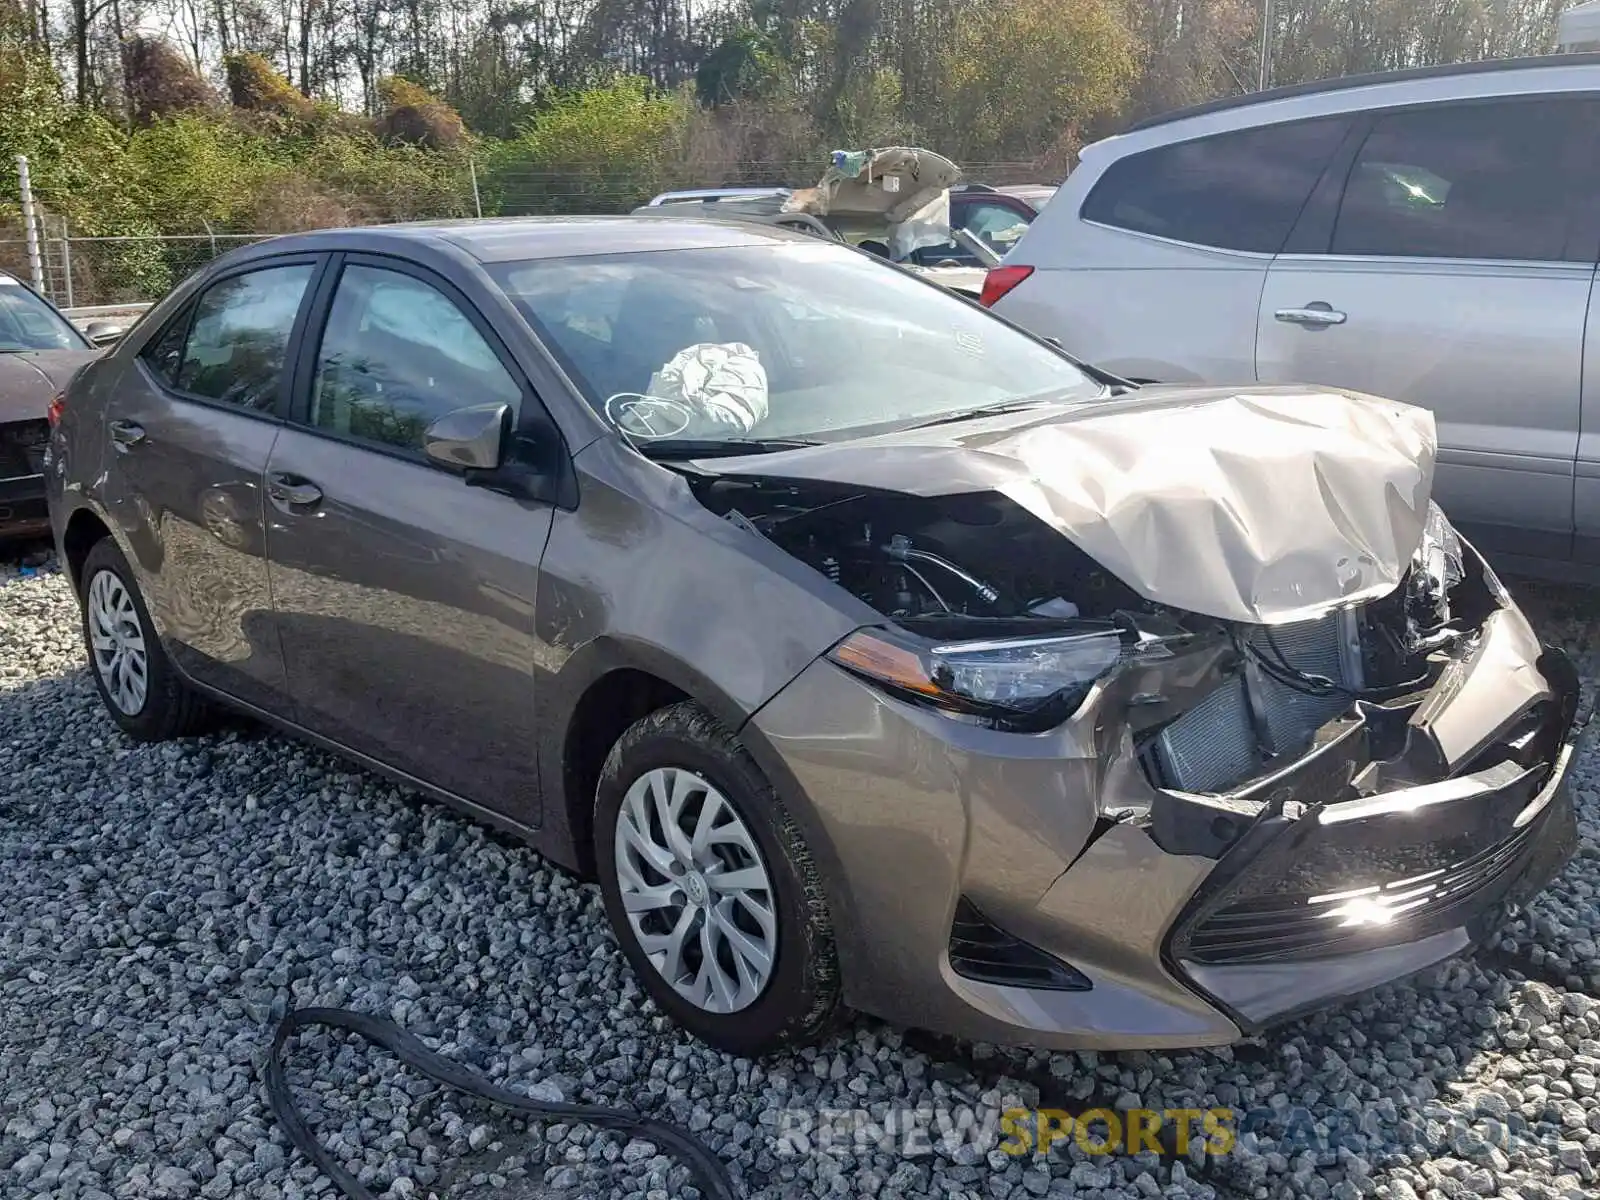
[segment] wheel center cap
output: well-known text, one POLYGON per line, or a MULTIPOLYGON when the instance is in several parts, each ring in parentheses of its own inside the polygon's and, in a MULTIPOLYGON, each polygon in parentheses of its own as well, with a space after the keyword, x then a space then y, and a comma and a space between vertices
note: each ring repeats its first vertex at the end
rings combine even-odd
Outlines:
POLYGON ((685 891, 690 901, 697 905, 705 904, 708 893, 708 889, 703 877, 699 872, 690 871, 683 878, 685 891))

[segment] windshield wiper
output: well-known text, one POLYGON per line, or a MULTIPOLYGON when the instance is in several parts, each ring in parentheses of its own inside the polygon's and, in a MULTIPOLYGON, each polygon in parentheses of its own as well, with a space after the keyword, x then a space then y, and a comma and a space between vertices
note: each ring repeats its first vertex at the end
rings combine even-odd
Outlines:
POLYGON ((1034 397, 1001 402, 991 405, 961 410, 900 427, 901 430, 916 430, 992 416, 1025 411, 1036 408, 1052 406, 1064 402, 1060 396, 1054 395, 1047 397, 1034 397))
POLYGON ((642 454, 651 459, 674 459, 735 456, 749 454, 771 453, 819 445, 819 441, 796 438, 751 438, 735 437, 712 439, 676 438, 654 439, 630 439, 630 443, 642 454))

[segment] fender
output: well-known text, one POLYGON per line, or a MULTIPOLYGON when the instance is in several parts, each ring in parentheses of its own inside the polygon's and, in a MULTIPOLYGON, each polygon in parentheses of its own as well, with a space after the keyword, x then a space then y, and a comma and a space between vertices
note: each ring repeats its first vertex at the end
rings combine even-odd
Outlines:
MULTIPOLYGON (((582 870, 581 831, 572 828, 565 762, 566 745, 578 705, 593 685, 615 670, 636 670, 654 676, 701 704, 738 737, 774 789, 798 827, 825 880, 841 878, 842 864, 832 841, 786 764, 751 719, 759 709, 746 711, 698 669, 662 652, 659 648, 630 639, 605 636, 590 641, 574 651, 559 673, 535 690, 542 735, 539 756, 543 819, 537 842, 540 852, 571 869, 582 870)), ((835 929, 855 928, 851 915, 837 889, 829 887, 826 893, 835 929)))

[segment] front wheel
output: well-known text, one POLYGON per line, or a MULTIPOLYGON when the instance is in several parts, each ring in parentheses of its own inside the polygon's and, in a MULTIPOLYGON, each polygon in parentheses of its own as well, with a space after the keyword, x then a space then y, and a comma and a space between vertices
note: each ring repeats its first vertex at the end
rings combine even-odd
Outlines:
POLYGON ((835 944, 819 873, 795 824, 744 747, 701 706, 687 701, 648 715, 625 732, 609 754, 597 791, 595 834, 597 868, 608 916, 633 969, 656 1004, 705 1043, 748 1058, 813 1042, 825 1034, 841 1011, 835 944))
POLYGON ((127 561, 111 537, 105 537, 89 550, 80 575, 82 626, 90 670, 107 711, 122 731, 141 741, 158 742, 202 732, 212 715, 208 706, 177 673, 163 649, 127 561))

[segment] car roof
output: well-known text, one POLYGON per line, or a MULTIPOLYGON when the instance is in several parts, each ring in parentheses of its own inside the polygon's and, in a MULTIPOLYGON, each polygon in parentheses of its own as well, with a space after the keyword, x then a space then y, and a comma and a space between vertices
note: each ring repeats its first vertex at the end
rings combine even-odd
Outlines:
POLYGON ((1566 53, 1549 55, 1494 59, 1345 76, 1284 86, 1228 97, 1151 116, 1128 127, 1123 133, 1132 133, 1162 126, 1191 118, 1289 99, 1320 95, 1372 86, 1525 70, 1550 70, 1600 66, 1600 53, 1566 53))
POLYGON ((483 263, 682 249, 739 247, 793 241, 815 244, 816 237, 764 224, 699 216, 681 217, 651 214, 634 216, 517 217, 434 221, 339 228, 284 235, 248 246, 240 256, 335 250, 393 252, 405 245, 448 244, 483 263))

